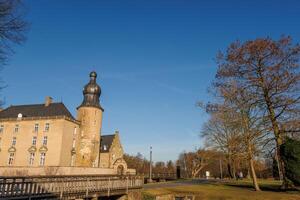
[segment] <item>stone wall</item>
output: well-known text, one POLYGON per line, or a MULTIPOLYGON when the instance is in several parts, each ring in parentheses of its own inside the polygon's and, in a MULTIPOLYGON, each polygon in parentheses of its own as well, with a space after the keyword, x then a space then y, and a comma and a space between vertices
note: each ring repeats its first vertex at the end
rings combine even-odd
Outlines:
POLYGON ((26 176, 47 175, 96 175, 115 174, 117 173, 115 169, 101 168, 95 168, 75 167, 0 167, 0 176, 26 176))
MULTIPOLYGON (((113 174, 117 174, 117 170, 116 169, 108 168, 96 168, 76 167, 0 167, 0 176, 26 176, 47 175, 98 175, 113 174)), ((126 174, 135 175, 136 173, 135 169, 127 169, 126 174)))

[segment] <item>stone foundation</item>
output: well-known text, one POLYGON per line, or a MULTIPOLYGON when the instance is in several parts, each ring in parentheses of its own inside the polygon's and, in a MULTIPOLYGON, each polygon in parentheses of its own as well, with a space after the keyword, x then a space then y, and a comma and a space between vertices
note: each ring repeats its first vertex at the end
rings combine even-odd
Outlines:
POLYGON ((98 175, 113 174, 117 174, 117 173, 116 169, 106 168, 97 168, 77 167, 0 167, 0 176, 24 176, 51 175, 98 175))

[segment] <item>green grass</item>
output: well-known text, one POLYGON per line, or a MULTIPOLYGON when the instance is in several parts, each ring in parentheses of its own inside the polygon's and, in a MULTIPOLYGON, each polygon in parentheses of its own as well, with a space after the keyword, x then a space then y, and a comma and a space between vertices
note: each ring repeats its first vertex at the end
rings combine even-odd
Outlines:
POLYGON ((172 194, 185 194, 196 195, 196 200, 246 200, 250 199, 257 200, 300 200, 300 191, 290 191, 284 192, 280 190, 280 182, 276 181, 268 180, 260 181, 260 185, 262 190, 261 192, 257 192, 253 190, 251 185, 251 181, 244 180, 246 181, 230 181, 222 183, 216 183, 204 184, 185 186, 167 187, 163 187, 152 189, 144 189, 143 193, 144 197, 144 200, 153 200, 155 196, 161 195, 172 194))

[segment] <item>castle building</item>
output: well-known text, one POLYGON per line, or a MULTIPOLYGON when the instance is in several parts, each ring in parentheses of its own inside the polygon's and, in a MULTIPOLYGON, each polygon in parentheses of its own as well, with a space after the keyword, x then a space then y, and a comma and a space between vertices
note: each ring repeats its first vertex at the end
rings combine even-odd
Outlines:
POLYGON ((59 167, 77 167, 94 168, 113 169, 119 173, 124 173, 127 169, 127 165, 123 158, 123 151, 118 131, 111 135, 102 135, 101 129, 102 127, 102 118, 104 110, 101 106, 99 100, 101 93, 101 89, 96 80, 97 76, 96 72, 90 72, 90 82, 84 86, 83 93, 83 101, 77 109, 77 116, 75 119, 63 103, 56 103, 52 102, 52 98, 47 97, 44 104, 22 105, 13 105, 0 111, 0 167, 48 167, 52 166, 59 167))

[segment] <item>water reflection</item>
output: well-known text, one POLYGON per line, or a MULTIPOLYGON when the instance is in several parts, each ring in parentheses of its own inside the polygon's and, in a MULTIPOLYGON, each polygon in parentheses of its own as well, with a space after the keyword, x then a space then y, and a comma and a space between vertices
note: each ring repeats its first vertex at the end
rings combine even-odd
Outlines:
POLYGON ((193 195, 173 194, 170 194, 166 195, 156 196, 156 200, 195 200, 195 197, 197 196, 193 195))

